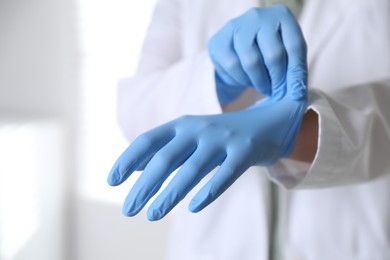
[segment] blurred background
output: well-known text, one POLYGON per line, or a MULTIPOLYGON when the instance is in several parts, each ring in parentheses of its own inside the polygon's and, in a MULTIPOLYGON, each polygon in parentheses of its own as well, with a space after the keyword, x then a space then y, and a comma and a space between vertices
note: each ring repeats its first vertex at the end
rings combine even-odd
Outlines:
POLYGON ((120 187, 113 188, 106 185, 106 177, 115 160, 127 144, 116 122, 116 83, 120 77, 133 75, 141 46, 152 13, 155 0, 132 1, 120 0, 0 0, 0 260, 38 260, 163 259, 170 218, 156 223, 148 222, 144 212, 134 218, 125 218, 121 213, 121 205, 133 180, 120 187))

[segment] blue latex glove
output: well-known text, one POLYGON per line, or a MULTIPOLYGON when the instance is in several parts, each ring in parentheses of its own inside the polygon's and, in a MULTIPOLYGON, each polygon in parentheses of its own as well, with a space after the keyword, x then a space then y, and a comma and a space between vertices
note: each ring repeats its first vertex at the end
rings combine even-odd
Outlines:
POLYGON ((271 165, 280 158, 288 156, 292 149, 306 106, 306 98, 297 99, 292 98, 294 90, 289 90, 283 99, 279 100, 268 98, 246 110, 216 115, 200 116, 187 116, 179 118, 147 132, 138 137, 118 159, 108 177, 108 183, 113 186, 121 184, 136 170, 144 170, 127 196, 123 208, 123 214, 129 216, 135 216, 159 189, 168 176, 182 164, 182 167, 167 186, 151 205, 147 213, 148 220, 158 220, 165 216, 173 207, 179 203, 196 184, 213 169, 220 165, 219 169, 209 182, 200 190, 192 200, 189 206, 190 211, 197 212, 201 210, 212 202, 226 190, 242 174, 250 167, 254 165, 271 165))
MULTIPOLYGON (((307 71, 306 58, 306 44, 300 28, 293 14, 282 4, 267 8, 253 8, 242 15, 230 21, 210 39, 208 44, 209 54, 215 68, 216 88, 220 104, 225 105, 235 100, 248 87, 254 87, 262 94, 279 99, 284 96, 287 88, 302 88, 302 93, 307 90, 301 83, 306 84, 307 71)), ((296 91, 297 95, 301 91, 296 91)))

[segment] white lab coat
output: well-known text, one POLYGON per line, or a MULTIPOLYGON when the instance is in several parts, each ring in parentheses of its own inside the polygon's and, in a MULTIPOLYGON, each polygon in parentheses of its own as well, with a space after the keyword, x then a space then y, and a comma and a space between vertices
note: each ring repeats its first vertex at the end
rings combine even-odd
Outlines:
MULTIPOLYGON (((269 190, 270 179, 286 189, 280 193, 277 240, 279 251, 284 259, 390 259, 390 0, 307 0, 300 21, 308 45, 310 106, 319 116, 319 135, 317 155, 313 163, 309 165, 284 159, 271 168, 252 168, 213 204, 197 215, 187 212, 188 202, 194 192, 173 213, 174 221, 168 256, 168 260, 238 260, 269 259, 270 238, 276 235, 270 233, 270 224, 276 217, 270 215, 272 202, 269 190)), ((118 112, 120 124, 129 140, 146 130, 184 114, 207 114, 220 113, 221 109, 216 98, 212 66, 208 58, 206 48, 208 38, 230 19, 245 12, 249 7, 258 6, 258 0, 159 0, 145 42, 137 74, 133 78, 120 81, 118 95, 118 112)))

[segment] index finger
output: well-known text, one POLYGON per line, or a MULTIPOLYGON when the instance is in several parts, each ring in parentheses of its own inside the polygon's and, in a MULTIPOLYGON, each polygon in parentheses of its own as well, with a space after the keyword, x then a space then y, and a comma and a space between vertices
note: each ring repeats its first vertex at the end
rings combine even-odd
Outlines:
POLYGON ((153 129, 143 134, 136 138, 134 142, 127 148, 117 160, 110 172, 107 181, 109 185, 114 186, 119 185, 125 181, 142 163, 159 150, 166 145, 169 141, 173 139, 175 135, 175 131, 173 127, 172 128, 172 123, 168 123, 153 129))

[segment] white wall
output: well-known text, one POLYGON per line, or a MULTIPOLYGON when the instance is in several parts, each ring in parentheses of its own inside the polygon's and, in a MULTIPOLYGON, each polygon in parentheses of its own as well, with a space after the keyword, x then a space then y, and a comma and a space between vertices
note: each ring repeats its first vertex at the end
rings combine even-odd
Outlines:
MULTIPOLYGON (((48 146, 44 153, 39 152, 41 159, 51 154, 59 161, 57 165, 46 169, 44 174, 38 175, 38 187, 42 186, 56 188, 55 196, 51 188, 41 189, 38 204, 31 206, 43 205, 42 221, 47 225, 20 248, 19 252, 9 259, 0 256, 1 260, 52 260, 147 259, 162 259, 165 252, 166 238, 169 227, 169 219, 155 223, 148 222, 144 214, 131 219, 121 216, 121 204, 101 201, 98 196, 85 196, 77 192, 76 187, 82 173, 79 168, 78 145, 82 136, 79 125, 82 103, 80 96, 81 82, 81 67, 82 55, 80 51, 77 0, 0 0, 0 120, 3 125, 35 125, 35 129, 40 129, 41 122, 55 122, 52 131, 60 133, 57 140, 48 143, 58 142, 57 148, 48 146), (57 228, 47 228, 51 225, 62 225, 57 228), (48 171, 52 178, 47 178, 48 171)), ((9 159, 6 151, 0 161, 9 159)), ((5 239, 0 237, 0 247, 5 244, 5 239)), ((17 188, 19 183, 9 183, 17 188)), ((115 200, 121 201, 123 194, 115 200)), ((0 215, 3 208, 0 201, 0 215)), ((33 130, 45 134, 43 130, 33 130)), ((36 148, 42 147, 43 141, 36 148)), ((6 198, 9 203, 13 198, 6 198)), ((102 183, 106 178, 102 176, 102 183)), ((16 166, 15 171, 20 171, 16 166)), ((1 175, 5 176, 4 170, 1 175)))
POLYGON ((68 259, 67 227, 71 220, 69 202, 71 190, 69 182, 74 177, 74 149, 76 113, 78 104, 78 77, 77 45, 74 2, 70 0, 0 0, 0 119, 4 138, 18 137, 20 129, 26 132, 25 138, 34 144, 25 147, 19 142, 5 145, 7 139, 0 143, 3 151, 20 148, 20 153, 4 152, 0 158, 2 183, 12 190, 26 196, 25 205, 9 192, 3 192, 1 208, 3 220, 15 219, 12 225, 4 224, 0 246, 3 250, 1 259, 26 259, 55 260, 68 259), (22 243, 22 234, 26 233, 28 228, 26 223, 32 222, 33 218, 36 225, 28 239, 22 243), (17 163, 11 170, 7 163, 15 159, 17 163), (18 181, 9 181, 13 174, 20 177, 18 181), (14 203, 14 211, 7 209, 6 205, 12 205, 14 203), (31 190, 23 190, 24 185, 30 186, 31 190), (17 248, 12 245, 18 245, 18 252, 10 252, 17 248), (4 232, 11 227, 16 230, 4 232), (13 212, 22 212, 12 216, 13 212))
POLYGON ((167 235, 169 227, 169 218, 163 220, 158 222, 150 222, 146 219, 145 212, 142 212, 137 216, 133 218, 128 218, 121 215, 121 206, 96 200, 81 199, 77 201, 77 223, 75 227, 76 232, 74 238, 74 242, 76 254, 71 259, 84 260, 159 260, 164 259, 167 242, 167 235))
POLYGON ((32 1, 26 0, 0 0, 0 114, 11 115, 17 114, 24 116, 28 115, 48 116, 71 120, 75 115, 73 107, 77 104, 77 97, 76 93, 78 81, 77 77, 78 65, 76 58, 77 44, 75 25, 75 13, 73 0, 36 0, 32 1))
POLYGON ((0 255, 0 259, 7 260, 18 260, 65 259, 66 252, 65 227, 66 221, 64 180, 66 175, 64 157, 64 128, 58 121, 45 119, 14 119, 0 120, 0 255))

